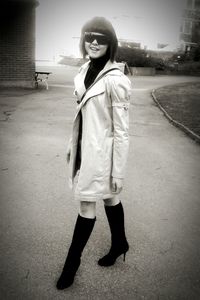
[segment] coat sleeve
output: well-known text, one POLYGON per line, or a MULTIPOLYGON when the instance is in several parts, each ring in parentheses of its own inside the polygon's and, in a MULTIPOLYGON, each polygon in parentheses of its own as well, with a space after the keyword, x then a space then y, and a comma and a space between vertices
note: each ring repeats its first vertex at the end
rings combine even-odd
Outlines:
POLYGON ((112 173, 112 177, 123 179, 125 175, 125 169, 128 156, 129 142, 129 109, 131 89, 131 85, 130 81, 127 76, 123 74, 120 76, 111 76, 110 85, 110 93, 112 109, 113 125, 114 140, 113 147, 113 156, 112 173))

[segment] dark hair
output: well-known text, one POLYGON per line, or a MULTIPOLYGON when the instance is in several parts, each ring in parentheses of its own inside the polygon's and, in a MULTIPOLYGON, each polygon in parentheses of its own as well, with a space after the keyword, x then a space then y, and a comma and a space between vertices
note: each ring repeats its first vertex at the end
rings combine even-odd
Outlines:
POLYGON ((80 49, 81 52, 84 58, 86 57, 87 53, 85 49, 85 32, 96 32, 104 34, 107 36, 109 41, 107 53, 108 54, 111 61, 113 62, 115 59, 116 54, 118 46, 118 42, 116 34, 114 29, 112 25, 108 20, 103 17, 94 17, 94 18, 85 23, 81 30, 80 49))

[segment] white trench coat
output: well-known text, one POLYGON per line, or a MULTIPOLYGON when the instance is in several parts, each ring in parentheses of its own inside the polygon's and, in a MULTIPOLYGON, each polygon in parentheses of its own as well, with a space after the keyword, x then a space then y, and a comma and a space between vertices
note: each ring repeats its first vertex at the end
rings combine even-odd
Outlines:
MULTIPOLYGON (((75 186, 75 198, 80 201, 95 201, 113 197, 111 189, 111 181, 112 177, 123 179, 125 174, 125 167, 128 155, 129 139, 128 129, 129 127, 129 104, 131 89, 131 84, 129 79, 119 69, 111 71, 96 83, 86 94, 78 106, 74 120, 71 138, 69 144, 71 151, 69 166, 70 166, 70 176, 69 181, 72 188, 74 185, 74 180, 77 170, 76 166, 80 118, 80 111, 82 114, 82 129, 81 152, 81 164, 77 182, 75 186)), ((80 68, 80 70, 74 80, 75 88, 75 94, 79 101, 85 92, 84 79, 89 66, 89 61, 80 68)), ((108 61, 103 69, 98 75, 96 79, 105 71, 112 68, 118 68, 118 64, 108 61)))

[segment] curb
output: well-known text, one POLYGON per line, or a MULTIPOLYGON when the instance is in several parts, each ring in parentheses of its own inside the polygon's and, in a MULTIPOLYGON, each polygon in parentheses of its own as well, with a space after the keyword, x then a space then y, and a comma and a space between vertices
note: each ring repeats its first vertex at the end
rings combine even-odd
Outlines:
POLYGON ((175 126, 179 128, 185 133, 191 137, 194 141, 200 144, 200 136, 195 133, 187 127, 181 123, 173 119, 167 112, 163 107, 158 101, 155 95, 155 90, 152 90, 151 94, 154 101, 159 108, 164 114, 167 119, 175 126))

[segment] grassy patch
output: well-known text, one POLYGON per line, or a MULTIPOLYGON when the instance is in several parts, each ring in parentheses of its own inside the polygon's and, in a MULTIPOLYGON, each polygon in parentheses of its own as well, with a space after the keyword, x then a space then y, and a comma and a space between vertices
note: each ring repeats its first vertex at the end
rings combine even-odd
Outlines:
POLYGON ((160 88, 155 91, 155 95, 158 101, 172 118, 177 121, 181 123, 200 136, 200 82, 196 82, 192 83, 183 83, 164 87, 160 88))

